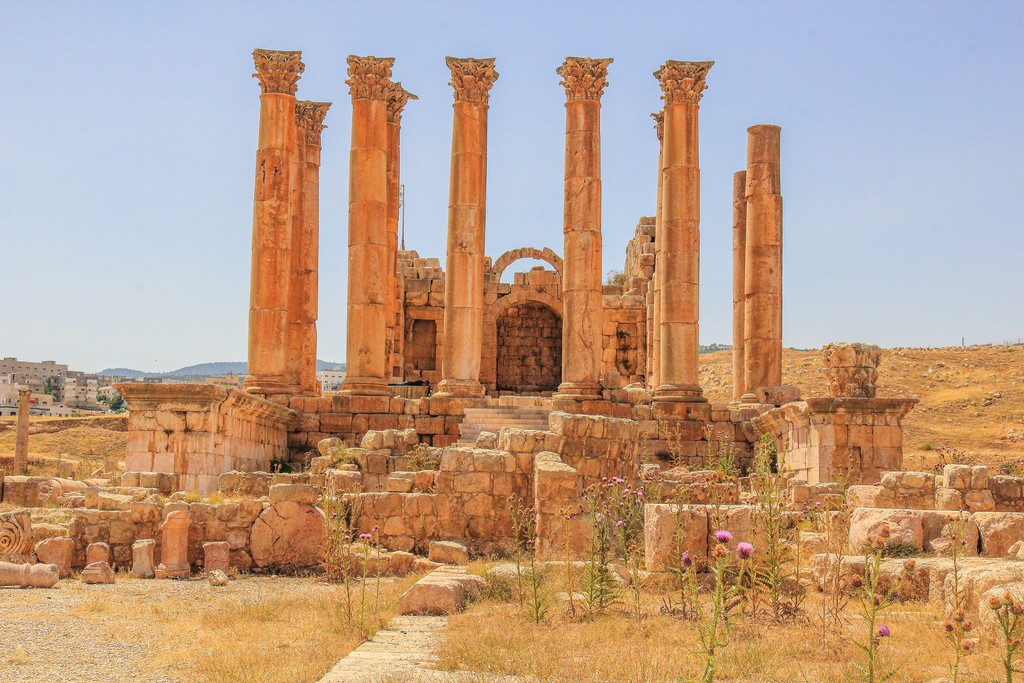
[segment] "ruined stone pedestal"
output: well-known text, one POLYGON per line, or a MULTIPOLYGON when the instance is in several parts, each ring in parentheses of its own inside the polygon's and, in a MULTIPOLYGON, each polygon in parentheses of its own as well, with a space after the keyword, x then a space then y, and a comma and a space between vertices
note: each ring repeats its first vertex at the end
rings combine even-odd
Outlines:
POLYGON ((169 513, 162 525, 162 537, 161 564, 156 568, 155 575, 157 579, 188 578, 192 571, 187 557, 188 545, 188 532, 190 524, 190 514, 184 510, 176 510, 169 513))

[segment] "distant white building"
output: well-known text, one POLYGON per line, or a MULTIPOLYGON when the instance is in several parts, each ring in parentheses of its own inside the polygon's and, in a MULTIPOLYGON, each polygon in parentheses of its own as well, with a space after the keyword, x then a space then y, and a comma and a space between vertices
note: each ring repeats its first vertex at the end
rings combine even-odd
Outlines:
POLYGON ((323 393, 340 391, 342 382, 345 376, 345 371, 335 370, 325 370, 316 372, 316 378, 321 384, 323 393))

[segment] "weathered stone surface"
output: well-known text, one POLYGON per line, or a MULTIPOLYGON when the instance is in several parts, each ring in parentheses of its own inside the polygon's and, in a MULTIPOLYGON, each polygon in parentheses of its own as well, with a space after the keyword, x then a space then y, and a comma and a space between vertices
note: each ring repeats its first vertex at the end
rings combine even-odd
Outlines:
POLYGON ((204 565, 203 564, 204 572, 208 575, 215 571, 221 571, 225 573, 229 572, 230 562, 230 544, 225 541, 211 541, 203 543, 204 565))
POLYGON ((253 560, 259 567, 278 566, 310 567, 319 564, 323 558, 326 529, 324 513, 313 506, 290 501, 283 501, 273 505, 262 512, 252 528, 250 547, 253 560))
MULTIPOLYGON (((10 512, 0 513, 0 561, 6 561, 20 563, 28 561, 33 548, 32 514, 27 510, 15 510, 10 512)), ((11 477, 6 477, 5 482, 10 481, 11 477)))
POLYGON ((145 579, 151 579, 155 577, 154 556, 156 543, 154 539, 143 539, 134 542, 132 546, 132 573, 136 578, 145 579))
POLYGON ((920 511, 893 509, 876 509, 860 508, 853 511, 850 522, 849 541, 850 551, 855 553, 862 552, 872 537, 878 535, 887 525, 889 534, 885 542, 886 547, 903 547, 923 550, 924 534, 920 511))
POLYGON ((86 564, 89 565, 100 562, 105 562, 109 564, 113 561, 110 547, 107 543, 101 542, 96 542, 88 545, 86 549, 86 564))
POLYGON ((82 571, 80 577, 81 582, 87 584, 111 584, 115 583, 115 573, 111 566, 105 561, 99 561, 88 564, 82 571))
POLYGON ((693 562, 699 567, 705 566, 707 559, 709 525, 707 508, 698 506, 682 506, 667 504, 646 504, 645 509, 644 538, 645 544, 645 562, 647 571, 669 571, 679 567, 681 553, 687 553, 693 562))
POLYGON ((487 584, 483 577, 466 573, 464 569, 443 567, 436 570, 421 579, 400 597, 398 612, 403 615, 410 614, 441 615, 454 613, 462 610, 468 602, 479 595, 487 584))
POLYGON ((188 536, 191 518, 187 510, 178 509, 170 511, 167 515, 162 525, 161 548, 161 562, 155 573, 157 578, 188 578, 191 573, 191 567, 188 561, 188 536))
POLYGON ((319 490, 314 486, 299 484, 275 484, 270 487, 269 495, 271 504, 276 504, 282 502, 290 502, 308 505, 315 505, 319 498, 319 490))
MULTIPOLYGON (((758 403, 773 405, 777 406, 800 400, 800 390, 798 387, 789 385, 780 385, 778 386, 766 386, 756 387, 754 390, 758 403)), ((781 349, 781 337, 777 342, 781 349)))
POLYGON ((9 475, 4 478, 3 495, 3 502, 13 506, 34 507, 40 506, 40 486, 41 478, 18 475, 18 476, 9 475))
POLYGON ((50 588, 59 581, 59 570, 57 566, 52 564, 37 564, 0 562, 0 586, 33 587, 50 588))
POLYGON ((74 551, 74 539, 67 537, 55 537, 39 541, 35 547, 35 555, 39 563, 53 565, 57 567, 60 578, 65 578, 71 574, 74 551))
POLYGON ((999 558, 1008 557, 1010 548, 1013 544, 1024 539, 1024 513, 994 512, 976 512, 971 515, 972 520, 977 524, 981 539, 981 555, 987 557, 999 558))
POLYGON ((229 578, 227 574, 220 569, 215 569, 212 571, 208 572, 208 580, 211 586, 216 587, 224 587, 228 585, 229 578))
POLYGON ((450 541, 431 541, 429 544, 429 560, 444 564, 467 564, 469 561, 469 555, 468 550, 463 544, 450 541))

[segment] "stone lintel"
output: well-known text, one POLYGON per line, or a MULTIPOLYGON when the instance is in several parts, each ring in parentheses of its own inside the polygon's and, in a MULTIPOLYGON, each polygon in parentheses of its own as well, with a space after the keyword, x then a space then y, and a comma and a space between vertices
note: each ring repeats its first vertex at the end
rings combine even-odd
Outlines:
POLYGON ((191 408, 197 410, 208 410, 227 402, 243 413, 286 428, 291 426, 297 417, 297 413, 288 408, 246 392, 214 385, 196 384, 171 384, 119 383, 114 387, 127 403, 130 411, 161 410, 183 411, 191 408))
POLYGON ((256 49, 253 53, 256 71, 252 76, 259 80, 263 94, 273 93, 290 95, 294 96, 297 90, 297 81, 301 78, 300 74, 304 71, 304 65, 301 60, 301 51, 283 51, 260 49, 256 49))

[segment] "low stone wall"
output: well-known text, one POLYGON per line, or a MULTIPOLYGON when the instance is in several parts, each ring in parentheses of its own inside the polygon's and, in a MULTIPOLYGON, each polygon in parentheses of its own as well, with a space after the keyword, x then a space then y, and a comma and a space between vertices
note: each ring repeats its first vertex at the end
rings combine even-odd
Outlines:
POLYGON ((993 511, 998 512, 1024 512, 1024 477, 1004 475, 991 476, 987 466, 959 464, 945 465, 942 475, 924 472, 903 471, 885 472, 876 484, 852 486, 847 490, 848 507, 875 508, 905 508, 927 510, 967 510, 973 512, 993 511))

